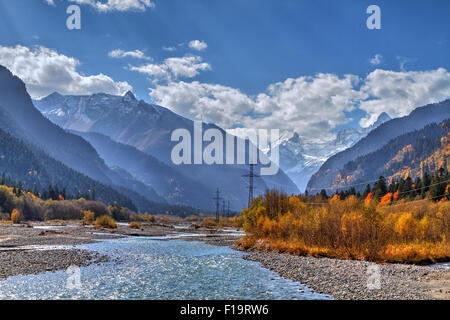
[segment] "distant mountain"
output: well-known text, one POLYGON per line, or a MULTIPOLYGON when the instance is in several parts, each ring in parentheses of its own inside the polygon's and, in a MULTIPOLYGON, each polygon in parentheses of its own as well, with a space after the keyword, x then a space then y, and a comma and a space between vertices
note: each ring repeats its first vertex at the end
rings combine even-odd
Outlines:
POLYGON ((414 179, 417 177, 422 177, 425 171, 431 174, 436 172, 442 167, 446 168, 450 165, 449 150, 449 129, 450 121, 447 120, 441 124, 434 123, 426 126, 422 129, 405 134, 391 140, 380 149, 374 152, 367 154, 347 163, 338 173, 335 180, 331 183, 331 188, 344 189, 350 185, 358 185, 360 190, 364 188, 366 184, 365 182, 375 180, 382 176, 386 177, 389 181, 403 179, 410 177, 414 179))
POLYGON ((160 202, 165 200, 150 188, 143 190, 138 186, 137 181, 126 179, 108 168, 92 146, 82 138, 67 132, 44 117, 34 106, 31 99, 26 90, 25 85, 19 78, 14 76, 7 68, 0 66, 0 128, 11 135, 20 139, 33 146, 38 150, 44 150, 47 155, 61 162, 67 166, 103 184, 108 185, 129 197, 135 202, 150 207, 151 201, 160 202))
POLYGON ((295 132, 291 138, 283 139, 280 144, 280 166, 298 187, 300 191, 304 191, 308 182, 312 175, 318 171, 321 166, 328 158, 337 153, 351 147, 364 137, 371 131, 387 121, 392 119, 385 113, 381 113, 377 120, 372 126, 365 128, 350 128, 339 131, 336 136, 335 140, 329 141, 312 141, 301 137, 295 132))
MULTIPOLYGON (((177 142, 171 142, 171 134, 176 129, 186 129, 194 136, 193 132, 194 122, 182 117, 163 107, 146 103, 142 100, 138 101, 132 93, 128 92, 123 96, 117 96, 105 94, 96 94, 89 96, 65 96, 55 93, 40 100, 34 101, 35 106, 51 121, 66 129, 82 132, 99 133, 110 138, 114 141, 122 144, 131 146, 165 164, 165 169, 172 167, 185 178, 179 195, 175 195, 174 201, 178 203, 177 199, 187 199, 187 195, 198 191, 189 189, 193 188, 191 181, 195 182, 199 192, 204 190, 199 203, 208 205, 208 209, 215 209, 215 204, 212 198, 216 188, 220 189, 225 199, 230 200, 232 208, 239 209, 247 204, 248 196, 248 181, 241 176, 248 174, 248 166, 242 165, 186 165, 174 166, 171 160, 171 152, 177 142)), ((263 192, 268 188, 275 188, 283 190, 289 193, 298 193, 298 188, 281 170, 276 176, 264 176, 254 181, 258 192, 263 192)), ((108 151, 116 155, 105 156, 110 163, 120 163, 122 168, 129 170, 128 166, 133 167, 127 161, 132 160, 117 159, 117 152, 108 151)), ((212 128, 220 130, 225 138, 226 132, 215 125, 203 123, 203 131, 212 128)), ((151 166, 156 162, 149 159, 147 172, 156 172, 151 166)), ((97 147, 105 152, 110 146, 101 146, 97 143, 97 147)), ((140 179, 138 172, 134 172, 133 177, 140 179)), ((108 142, 97 140, 98 143, 108 142)), ((181 183, 181 179, 175 183, 181 183)))
POLYGON ((339 172, 348 162, 356 160, 357 158, 379 150, 391 140, 401 135, 424 128, 427 124, 440 123, 450 117, 450 99, 443 102, 432 104, 417 108, 410 115, 388 121, 372 131, 352 147, 333 156, 325 162, 317 173, 313 175, 308 183, 307 189, 309 192, 316 193, 323 189, 332 188, 333 184, 336 180, 339 172))
POLYGON ((99 154, 106 162, 110 166, 126 167, 129 172, 140 181, 152 187, 170 203, 206 207, 210 206, 211 202, 209 198, 205 199, 204 195, 208 193, 206 187, 195 181, 182 175, 176 168, 167 165, 152 156, 145 153, 132 146, 119 143, 104 135, 98 133, 71 131, 75 134, 79 135, 95 147, 99 154))

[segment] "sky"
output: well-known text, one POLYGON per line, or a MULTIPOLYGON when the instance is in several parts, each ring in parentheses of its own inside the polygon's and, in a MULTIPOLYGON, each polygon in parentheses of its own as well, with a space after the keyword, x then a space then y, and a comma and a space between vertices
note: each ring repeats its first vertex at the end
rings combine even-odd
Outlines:
POLYGON ((295 131, 305 138, 322 140, 331 138, 339 129, 371 125, 383 111, 394 117, 404 116, 419 106, 450 98, 450 0, 331 1, 319 0, 36 0, 0 0, 0 63, 23 79, 32 98, 43 97, 55 91, 65 94, 89 94, 103 92, 122 95, 131 89, 139 99, 166 107, 188 118, 216 123, 226 129, 239 128, 273 128, 295 131), (368 30, 366 22, 370 15, 365 10, 375 3, 381 10, 381 29, 368 30), (70 15, 66 11, 71 4, 80 7, 81 30, 68 30, 66 21, 70 15))

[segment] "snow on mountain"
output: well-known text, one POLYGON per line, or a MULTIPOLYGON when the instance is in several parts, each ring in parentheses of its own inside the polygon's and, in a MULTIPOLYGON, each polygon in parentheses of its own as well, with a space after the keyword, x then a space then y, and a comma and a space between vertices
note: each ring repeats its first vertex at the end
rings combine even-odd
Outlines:
POLYGON ((364 137, 372 130, 387 121, 392 120, 386 113, 382 113, 376 122, 372 126, 365 128, 350 128, 339 131, 334 140, 317 141, 301 136, 295 132, 290 134, 286 133, 281 134, 279 145, 280 149, 280 166, 303 193, 310 178, 321 166, 328 158, 335 154, 353 146, 364 137))

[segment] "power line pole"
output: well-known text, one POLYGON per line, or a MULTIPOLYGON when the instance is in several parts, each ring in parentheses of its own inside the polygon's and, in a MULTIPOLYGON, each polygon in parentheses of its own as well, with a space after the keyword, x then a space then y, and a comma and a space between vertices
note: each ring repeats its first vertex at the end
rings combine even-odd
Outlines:
POLYGON ((261 176, 254 174, 254 164, 250 164, 250 171, 248 175, 244 175, 243 177, 249 177, 249 190, 248 207, 250 210, 254 197, 254 178, 257 178, 261 176))
POLYGON ((230 200, 228 200, 227 213, 227 218, 231 217, 230 216, 230 200))
POLYGON ((216 195, 216 197, 212 199, 216 200, 216 222, 219 222, 219 204, 220 198, 221 200, 219 188, 217 188, 216 195))

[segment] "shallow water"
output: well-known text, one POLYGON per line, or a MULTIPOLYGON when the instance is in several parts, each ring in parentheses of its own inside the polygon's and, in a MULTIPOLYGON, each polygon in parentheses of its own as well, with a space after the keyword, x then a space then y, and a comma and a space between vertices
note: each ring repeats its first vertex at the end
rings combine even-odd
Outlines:
POLYGON ((439 269, 450 269, 450 263, 446 262, 448 263, 439 263, 431 265, 431 267, 439 269))
POLYGON ((128 238, 108 240, 76 247, 96 251, 120 259, 121 263, 109 262, 80 268, 81 286, 72 289, 74 274, 63 271, 49 272, 37 275, 16 276, 0 281, 0 299, 329 299, 330 297, 318 294, 298 283, 279 277, 275 272, 262 268, 260 264, 242 259, 243 253, 235 251, 227 247, 217 247, 198 242, 191 242, 174 240, 170 241, 161 241, 154 238, 128 238))

